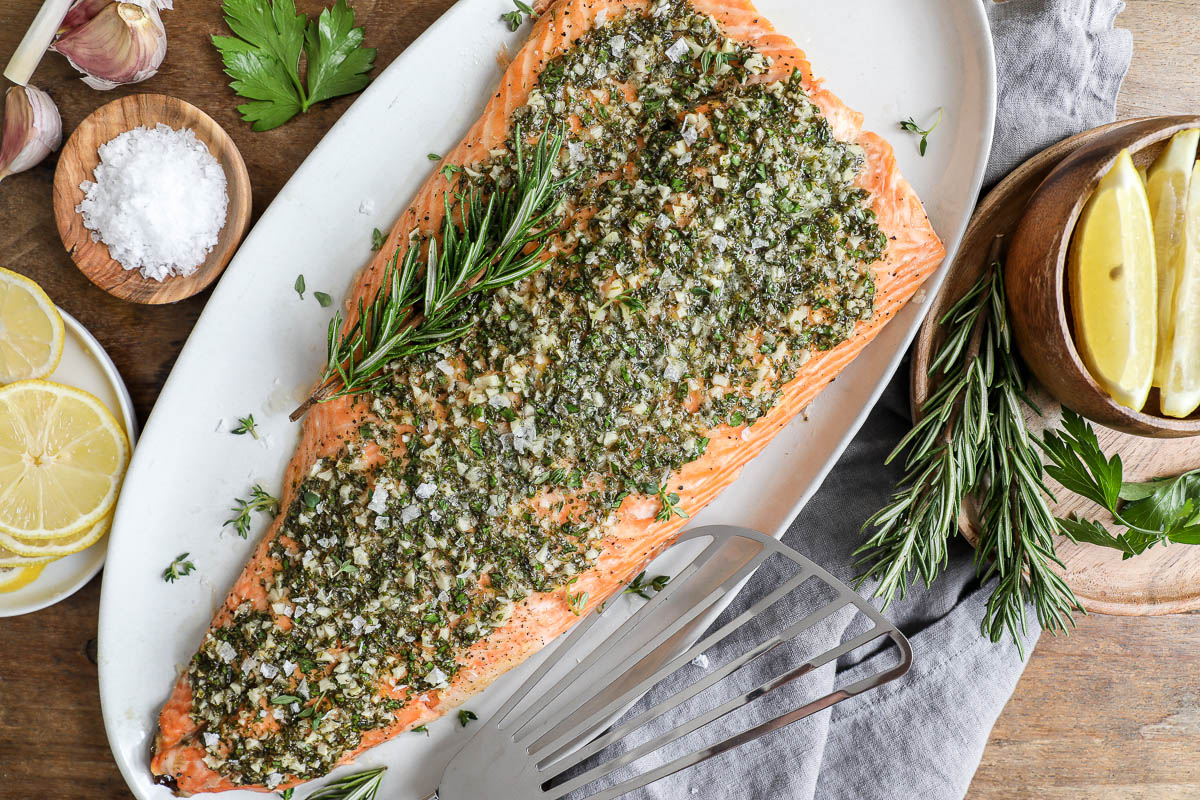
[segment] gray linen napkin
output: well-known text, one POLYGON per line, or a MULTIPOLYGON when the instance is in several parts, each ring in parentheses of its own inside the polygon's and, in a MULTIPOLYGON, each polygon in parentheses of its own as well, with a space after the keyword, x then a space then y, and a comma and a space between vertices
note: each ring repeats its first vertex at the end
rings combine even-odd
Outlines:
MULTIPOLYGON (((979 627, 990 586, 979 586, 969 547, 960 539, 953 544, 948 569, 931 590, 918 587, 886 612, 909 636, 917 658, 911 672, 902 679, 643 789, 630 797, 659 800, 741 798, 847 800, 941 800, 965 795, 993 725, 1025 666, 1012 642, 992 644, 980 636, 979 627)), ((1068 135, 1113 120, 1116 95, 1133 51, 1129 32, 1113 29, 1113 21, 1125 4, 1119 0, 969 0, 988 4, 999 67, 999 109, 987 183, 993 183, 1034 152, 1068 135)), ((860 544, 862 522, 885 502, 900 474, 899 466, 884 467, 884 458, 910 426, 908 367, 904 364, 825 484, 791 526, 784 541, 846 581, 855 576, 851 552, 860 544)), ((723 727, 726 735, 773 712, 780 713, 891 661, 887 652, 845 659, 745 708, 723 727)), ((803 616, 820 599, 777 604, 747 626, 739 644, 708 653, 708 666, 690 665, 687 683, 803 616)), ((736 686, 727 680, 642 737, 616 746, 625 749, 666 729, 705 700, 724 699, 783 671, 782 665, 796 663, 801 650, 786 648, 744 671, 736 686)), ((784 580, 768 563, 756 575, 721 618, 728 621, 784 580)), ((639 768, 662 764, 716 738, 694 734, 663 752, 641 760, 639 768)), ((832 645, 853 631, 849 614, 831 619, 809 646, 832 645)), ((632 713, 661 701, 667 692, 659 686, 632 713)), ((1029 653, 1040 633, 1033 618, 1023 646, 1029 653)))

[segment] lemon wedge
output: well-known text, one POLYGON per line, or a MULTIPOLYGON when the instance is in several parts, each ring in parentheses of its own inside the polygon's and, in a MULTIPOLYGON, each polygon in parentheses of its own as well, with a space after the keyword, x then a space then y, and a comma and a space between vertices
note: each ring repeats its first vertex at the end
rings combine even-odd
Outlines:
POLYGON ((1153 227, 1145 188, 1127 150, 1121 152, 1113 168, 1106 174, 1085 206, 1075 231, 1069 262, 1069 275, 1076 341, 1084 361, 1095 380, 1120 404, 1138 411, 1144 406, 1152 382, 1156 343, 1156 272, 1153 227))
POLYGON ((1160 389, 1160 406, 1164 414, 1176 417, 1186 417, 1200 405, 1200 299, 1200 164, 1193 164, 1184 216, 1181 226, 1181 242, 1175 277, 1176 281, 1172 298, 1169 350, 1162 362, 1164 367, 1160 389))
POLYGON ((64 324, 56 307, 40 286, 25 276, 0 267, 0 383, 44 377, 54 372, 61 358, 65 339, 64 324))
POLYGON ((1200 140, 1200 128, 1177 133, 1164 151, 1151 167, 1147 176, 1147 194, 1153 223, 1157 273, 1157 353, 1153 383, 1163 387, 1166 378, 1171 350, 1172 329, 1174 320, 1173 299, 1181 272, 1183 268, 1186 212, 1190 182, 1200 140))
POLYGON ((35 539, 13 536, 0 530, 0 547, 12 553, 29 558, 40 558, 45 557, 60 558, 84 550, 97 542, 107 534, 111 526, 112 513, 94 525, 78 533, 59 538, 47 539, 35 539))
POLYGON ((124 430, 97 398, 82 390, 45 381, 31 380, 15 382, 0 389, 0 531, 15 537, 35 540, 60 539, 88 530, 105 518, 114 506, 129 457, 129 445, 124 430))
POLYGON ((44 567, 43 563, 23 566, 9 567, 0 567, 0 593, 6 593, 15 591, 28 585, 38 578, 44 567))

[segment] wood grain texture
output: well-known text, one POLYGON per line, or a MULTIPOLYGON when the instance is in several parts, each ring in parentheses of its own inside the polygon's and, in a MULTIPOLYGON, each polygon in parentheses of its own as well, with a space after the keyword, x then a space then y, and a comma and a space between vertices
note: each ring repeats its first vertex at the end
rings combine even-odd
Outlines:
MULTIPOLYGON (((1196 688, 1194 663, 1200 662, 1200 614, 1146 619, 1086 617, 1072 636, 1042 639, 1012 701, 1001 715, 968 798, 975 800, 1057 798, 1181 800, 1200 796, 1200 689, 1196 688)), ((94 654, 100 579, 96 579, 71 599, 35 614, 5 620, 0 627, 0 800, 102 800, 131 798, 111 758, 101 721, 94 654)), ((139 417, 143 421, 209 293, 166 306, 137 305, 118 300, 92 285, 72 264, 58 238, 51 205, 54 158, 35 169, 5 180, 0 187, 0 263, 36 278, 59 304, 86 324, 110 352, 130 388, 139 417)), ((163 13, 170 47, 163 69, 154 79, 110 96, 148 91, 178 96, 205 110, 230 133, 245 158, 253 184, 253 209, 260 214, 307 153, 349 105, 350 98, 323 104, 274 131, 255 134, 238 117, 209 34, 224 33, 217 2, 178 2, 176 11, 163 13)), ((1200 111, 1200 73, 1190 67, 1200 61, 1200 0, 1133 0, 1120 20, 1135 33, 1135 61, 1118 104, 1121 117, 1200 111)), ((379 48, 378 64, 385 66, 452 3, 447 0, 351 0, 371 46, 379 48)), ((109 97, 86 88, 62 58, 49 54, 33 82, 53 95, 68 131, 109 97)), ((0 0, 0 54, 10 53, 37 11, 37 0, 0 0)), ((321 7, 317 0, 301 0, 296 4, 308 14, 321 7)), ((497 0, 497 15, 509 5, 497 0)))
POLYGON ((80 123, 62 147, 54 174, 53 207, 56 224, 65 248, 79 269, 95 285, 121 299, 144 304, 176 303, 200 292, 214 282, 228 264, 249 225, 251 210, 251 187, 246 165, 235 143, 211 117, 189 102, 162 94, 144 93, 125 96, 102 105, 80 123), (127 270, 111 257, 107 245, 94 239, 76 208, 84 199, 81 182, 94 180, 94 171, 100 162, 99 147, 116 137, 137 127, 152 128, 161 123, 175 130, 191 130, 225 172, 228 203, 225 220, 216 244, 193 274, 159 281, 144 277, 139 270, 127 270))
MULTIPOLYGON (((1043 194, 1067 161, 1093 148, 1146 136, 1148 121, 1125 121, 1079 134, 1038 154, 1012 172, 983 199, 969 225, 950 276, 935 298, 913 346, 910 395, 914 409, 919 409, 935 388, 928 379, 929 367, 945 336, 939 321, 985 269, 995 239, 1015 242, 1006 259, 1008 286, 1013 286, 1013 270, 1021 268, 1015 255, 1019 227, 1045 219, 1065 220, 1069 214, 1039 208, 1029 197, 1043 194)), ((1153 548, 1132 561, 1124 561, 1118 551, 1059 537, 1055 546, 1065 568, 1059 570, 1086 609, 1094 613, 1133 615, 1171 614, 1200 609, 1200 548, 1181 545, 1153 548)), ((1026 272, 1015 293, 1010 289, 1008 299, 1014 310, 1014 330, 1037 331, 1037 336, 1025 336, 1025 343, 1051 351, 1042 369, 1074 369, 1090 381, 1081 363, 1063 365, 1064 356, 1049 346, 1072 346, 1061 295, 1053 290, 1063 282, 1062 261, 1027 241, 1021 244, 1036 264, 1025 263, 1026 272), (1051 281, 1038 283, 1048 272, 1056 275, 1051 281), (1024 307, 1016 292, 1025 292, 1024 307)), ((1126 480, 1142 480, 1178 474, 1200 465, 1200 438, 1151 439, 1099 426, 1096 433, 1105 451, 1122 453, 1126 480)), ((1111 518, 1102 509, 1047 478, 1048 484, 1061 501, 1051 506, 1058 517, 1075 514, 1109 524, 1111 518)), ((1058 425, 1062 406, 1044 389, 1036 385, 1029 391, 1041 414, 1025 409, 1026 424, 1036 434, 1058 425)), ((977 541, 978 507, 968 500, 959 522, 971 543, 977 541)), ((1078 214, 1076 192, 1062 199, 1078 214)), ((1167 131, 1182 124, 1158 122, 1167 131)), ((1157 151, 1143 154, 1144 158, 1154 158, 1157 151)), ((1061 234, 1046 230, 1046 238, 1061 234)))
MULTIPOLYGON (((1142 436, 1173 438, 1200 435, 1200 414, 1181 419, 1163 416, 1159 411, 1159 391, 1152 391, 1144 409, 1136 411, 1118 404, 1092 377, 1075 344, 1071 302, 1067 289, 1067 265, 1076 225, 1087 202, 1122 150, 1128 149, 1137 167, 1148 168, 1158 157, 1176 132, 1200 125, 1200 117, 1192 115, 1152 117, 1112 127, 1078 142, 1078 147, 1064 157, 1029 197, 1022 216, 996 221, 1009 226, 1010 243, 1005 274, 1007 295, 1015 338, 1025 362, 1049 393, 1087 418, 1111 428, 1142 436)), ((990 213, 990 209, 983 207, 975 213, 990 213)))

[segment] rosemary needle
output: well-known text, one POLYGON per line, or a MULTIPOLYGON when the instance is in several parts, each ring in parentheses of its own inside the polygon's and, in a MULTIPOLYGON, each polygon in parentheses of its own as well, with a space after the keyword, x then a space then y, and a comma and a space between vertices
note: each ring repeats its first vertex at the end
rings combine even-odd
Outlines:
POLYGON ((553 175, 563 143, 563 132, 544 133, 533 147, 525 146, 519 126, 514 133, 514 178, 511 185, 485 193, 473 184, 458 193, 444 193, 445 212, 438 236, 411 241, 403 253, 398 249, 384 269, 380 285, 368 305, 359 300, 356 317, 343 334, 341 313, 336 311, 328 329, 327 366, 316 392, 290 416, 296 420, 313 404, 377 389, 388 379, 382 369, 395 359, 427 351, 468 334, 477 295, 514 283, 534 272, 545 263, 542 255, 554 230, 544 227, 558 202, 558 191, 574 174, 555 179, 553 175))

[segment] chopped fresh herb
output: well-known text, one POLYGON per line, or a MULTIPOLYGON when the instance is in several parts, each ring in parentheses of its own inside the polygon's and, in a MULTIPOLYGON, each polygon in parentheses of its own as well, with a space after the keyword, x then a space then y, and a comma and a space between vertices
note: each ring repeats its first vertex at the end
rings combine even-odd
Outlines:
POLYGON ((575 615, 579 616, 586 605, 589 598, 589 592, 582 592, 580 593, 568 593, 568 603, 570 608, 575 615))
POLYGON ((238 418, 238 426, 232 429, 231 433, 235 435, 243 435, 248 433, 255 439, 259 439, 256 429, 256 424, 252 414, 238 418))
POLYGON ((439 161, 442 159, 441 155, 432 152, 427 154, 427 159, 431 161, 439 161))
POLYGON ((329 294, 319 291, 312 293, 321 307, 327 307, 332 303, 332 298, 329 294))
POLYGON ((662 591, 670 580, 670 576, 662 575, 657 576, 648 582, 645 581, 646 574, 644 570, 624 589, 623 593, 636 595, 645 599, 650 599, 652 593, 656 593, 662 591))
POLYGON ((327 785, 311 795, 305 800, 375 800, 385 771, 388 767, 378 767, 361 772, 352 774, 327 785))
POLYGON ((351 563, 350 558, 343 561, 338 561, 335 557, 335 562, 338 563, 338 568, 334 574, 339 574, 344 573, 353 575, 358 573, 358 567, 351 563))
POLYGON ((293 0, 224 0, 222 7, 227 25, 234 36, 211 36, 223 60, 225 71, 232 79, 231 88, 248 101, 237 107, 244 120, 251 123, 254 131, 266 131, 279 126, 323 100, 360 91, 369 83, 376 51, 363 46, 363 28, 354 26, 354 11, 342 0, 321 11, 315 20, 297 12, 293 0), (305 67, 303 80, 300 69, 302 54, 305 67))
POLYGON ((294 289, 298 294, 301 300, 304 298, 304 293, 306 289, 305 280, 303 274, 299 274, 294 283, 294 289))
POLYGON ((471 451, 477 456, 483 458, 484 454, 480 433, 478 428, 472 427, 468 429, 468 445, 471 451))
POLYGON ((162 573, 163 580, 168 583, 172 583, 179 578, 187 575, 194 571, 195 567, 193 563, 188 559, 189 553, 185 552, 178 555, 162 573))
POLYGON ((244 539, 248 536, 252 511, 266 513, 273 516, 278 514, 279 500, 268 493, 260 485, 255 485, 251 491, 250 499, 236 499, 232 509, 234 516, 224 522, 223 527, 232 525, 239 536, 244 539))
POLYGON ((429 736, 430 732, 427 725, 420 725, 412 728, 409 732, 416 733, 423 733, 429 736))
POLYGON ((462 167, 451 164, 444 164, 438 171, 448 180, 452 178, 453 175, 462 171, 462 167))
POLYGON ((469 710, 462 709, 458 711, 458 718, 461 726, 466 727, 470 722, 478 719, 477 715, 473 712, 469 710))
POLYGON ((282 800, 292 800, 294 793, 295 789, 292 787, 278 793, 281 799, 282 800))
POLYGON ((372 251, 379 251, 384 245, 386 241, 386 236, 379 228, 374 228, 372 234, 372 251))
POLYGON ((921 129, 912 117, 900 123, 900 127, 904 130, 921 136, 919 147, 920 155, 924 157, 926 153, 928 145, 928 137, 940 124, 942 120, 944 112, 944 108, 939 108, 937 117, 933 124, 927 129, 921 129))
POLYGON ((282 694, 273 697, 270 702, 275 705, 289 705, 293 703, 298 703, 302 702, 302 698, 291 695, 282 694))

